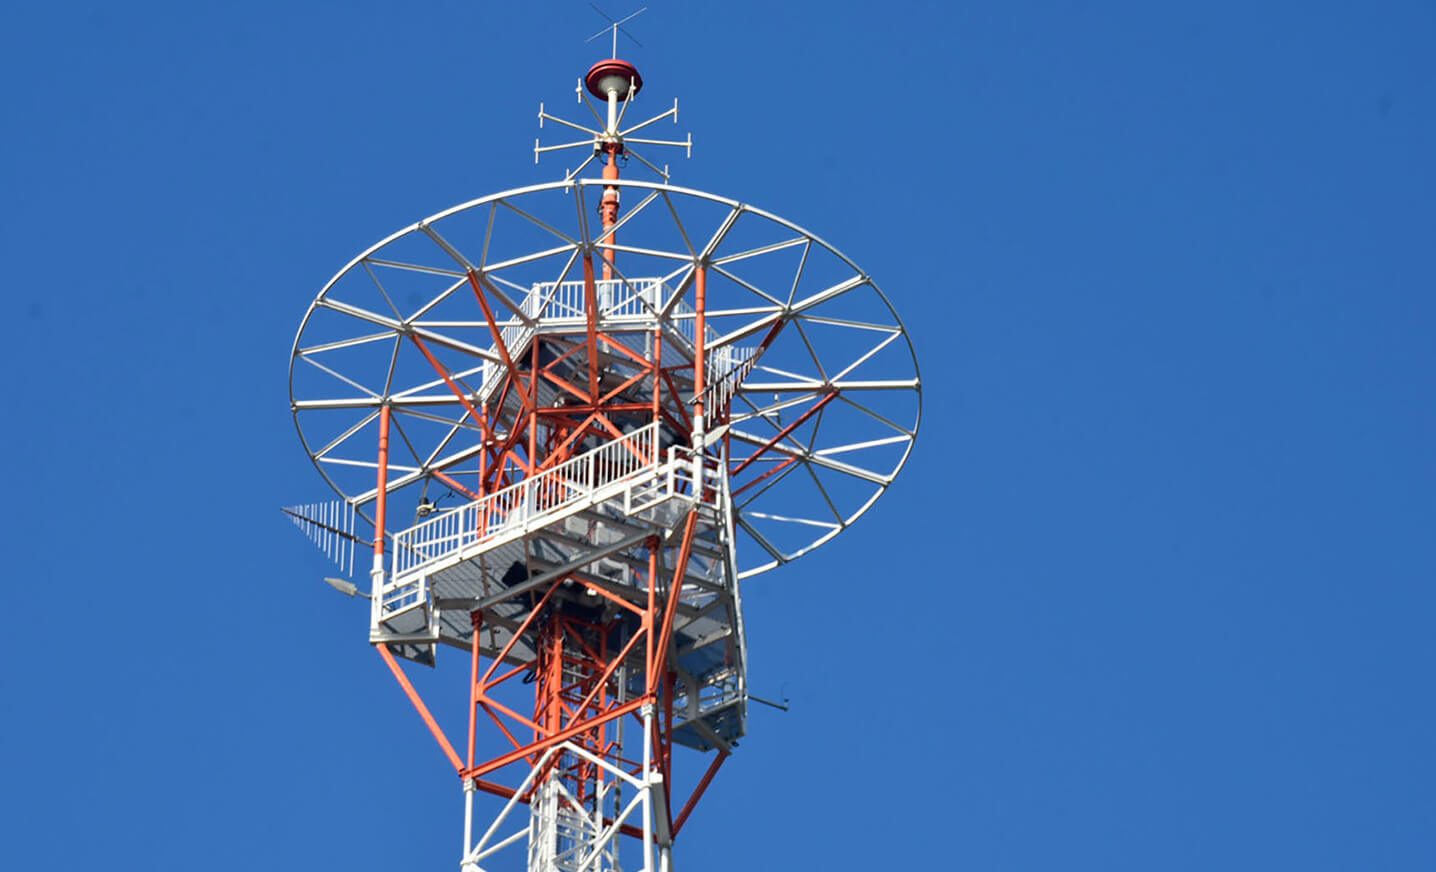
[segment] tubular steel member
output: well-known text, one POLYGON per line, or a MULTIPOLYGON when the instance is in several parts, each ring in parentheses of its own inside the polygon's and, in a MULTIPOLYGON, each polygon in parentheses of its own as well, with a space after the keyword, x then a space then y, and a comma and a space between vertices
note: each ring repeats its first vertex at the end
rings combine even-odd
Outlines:
POLYGON ((672 844, 747 730, 747 666, 739 580, 791 561, 846 529, 888 487, 908 456, 918 426, 920 383, 906 330, 869 277, 817 236, 754 207, 667 184, 667 173, 632 151, 632 145, 692 147, 686 142, 637 139, 634 132, 677 114, 677 107, 626 129, 623 119, 643 84, 634 65, 612 57, 591 67, 578 91, 602 129, 589 129, 540 111, 540 119, 584 131, 590 138, 534 151, 587 147, 591 155, 561 182, 484 197, 419 222, 372 247, 326 284, 302 323, 291 362, 291 404, 305 450, 345 503, 308 526, 351 530, 359 519, 373 525, 370 639, 460 779, 464 800, 462 868, 471 872, 515 867, 544 872, 671 869, 672 844), (467 733, 455 744, 409 679, 402 661, 434 667, 441 644, 468 656, 467 733), (630 157, 662 178, 658 183, 621 178, 620 164, 630 157), (603 160, 600 179, 577 175, 595 159, 603 160))
MULTIPOLYGON (((618 129, 621 118, 618 108, 622 102, 626 111, 628 101, 635 97, 643 84, 637 69, 627 62, 615 58, 594 64, 584 79, 590 93, 606 102, 607 120, 601 150, 605 158, 603 177, 606 181, 617 181, 619 177, 618 156, 624 153, 623 139, 618 129)), ((600 206, 603 230, 602 237, 610 248, 609 254, 604 258, 603 277, 605 281, 612 280, 614 267, 612 246, 616 243, 614 228, 617 222, 620 200, 617 186, 607 186, 604 190, 600 206)))
POLYGON ((373 560, 371 570, 371 623, 377 622, 379 616, 378 605, 381 599, 384 577, 383 566, 386 524, 386 511, 388 491, 387 480, 389 467, 390 407, 386 405, 380 408, 377 471, 373 549, 373 560))

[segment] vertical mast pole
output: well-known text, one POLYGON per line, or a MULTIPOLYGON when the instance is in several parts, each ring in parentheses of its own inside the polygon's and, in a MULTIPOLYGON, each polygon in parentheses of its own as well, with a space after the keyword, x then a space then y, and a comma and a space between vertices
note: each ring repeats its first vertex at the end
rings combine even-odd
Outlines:
POLYGON ((693 474, 694 498, 701 498, 703 485, 703 455, 706 426, 706 414, 704 396, 706 385, 706 265, 700 263, 695 269, 695 330, 694 393, 693 442, 694 459, 693 474))
MULTIPOLYGON (((610 233, 617 219, 619 208, 619 192, 617 186, 606 184, 601 203, 602 223, 609 251, 602 268, 603 279, 610 282, 613 278, 612 264, 616 257, 611 247, 617 241, 610 233)), ((610 89, 607 93, 608 122, 607 133, 610 139, 604 146, 606 157, 603 173, 604 182, 618 181, 619 176, 617 157, 622 147, 617 140, 617 117, 618 95, 616 90, 610 89)))
POLYGON ((386 403, 381 407, 380 414, 375 522, 374 556, 371 571, 372 601, 376 619, 382 601, 383 563, 385 544, 388 466, 391 406, 386 403))
POLYGON ((662 368, 662 329, 660 324, 654 327, 653 342, 652 379, 652 423, 654 428, 652 464, 656 467, 661 463, 660 452, 662 443, 661 418, 661 395, 660 386, 663 373, 662 368))

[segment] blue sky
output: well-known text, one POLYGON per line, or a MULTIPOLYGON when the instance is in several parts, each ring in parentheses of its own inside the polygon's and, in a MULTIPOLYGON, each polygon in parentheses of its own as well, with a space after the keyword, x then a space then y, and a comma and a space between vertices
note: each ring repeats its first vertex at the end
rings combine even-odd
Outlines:
MULTIPOLYGON (((1183 9, 1139 2, 839 4, 653 3, 624 54, 641 67, 655 107, 678 95, 695 156, 675 166, 675 182, 745 200, 812 229, 870 271, 907 320, 924 371, 924 427, 908 470, 868 516, 832 544, 745 589, 754 692, 792 697, 792 712, 754 711, 748 737, 679 841, 680 868, 1247 869, 1429 869, 1436 866, 1431 627, 1436 597, 1433 233, 1436 229, 1436 9, 1429 3, 1218 3, 1183 9)), ((365 610, 321 584, 325 565, 276 507, 326 495, 293 434, 284 379, 295 326, 314 293, 346 260, 393 230, 462 200, 559 176, 530 158, 538 101, 561 106, 599 49, 582 41, 603 23, 583 3, 32 4, 8 10, 0 52, 4 256, 8 291, 5 539, 10 591, 0 836, 17 868, 453 868, 461 832, 456 780, 364 638, 365 610)))

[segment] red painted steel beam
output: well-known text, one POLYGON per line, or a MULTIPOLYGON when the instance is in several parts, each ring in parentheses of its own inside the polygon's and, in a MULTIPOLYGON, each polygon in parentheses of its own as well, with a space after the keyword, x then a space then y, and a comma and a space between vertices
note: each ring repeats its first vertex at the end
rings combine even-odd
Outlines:
POLYGON ((472 500, 480 499, 480 495, 475 493, 462 485, 454 479, 438 469, 430 470, 434 476, 439 479, 452 488, 466 495, 472 500))
POLYGON ((808 409, 771 439, 731 471, 730 476, 736 476, 760 456, 790 434, 810 417, 822 409, 825 405, 838 396, 838 390, 833 390, 825 395, 816 403, 808 409))
POLYGON ((676 839, 684 824, 721 766, 729 756, 729 751, 719 751, 673 823, 673 835, 676 839))
POLYGON ((511 764, 528 755, 561 743, 595 727, 640 708, 651 701, 650 697, 644 696, 612 709, 599 716, 581 721, 559 730, 547 737, 524 747, 500 756, 471 770, 464 770, 461 774, 467 777, 479 776, 511 764))
POLYGON ((447 386, 477 423, 483 426, 483 418, 467 397, 453 380, 447 368, 442 365, 418 336, 414 333, 408 333, 409 337, 416 345, 447 386))
POLYGON ((454 767, 462 774, 465 770, 465 765, 402 670, 395 660, 386 643, 380 642, 376 646, 381 656, 392 672, 454 767))
POLYGON ((795 463, 799 460, 799 456, 791 456, 774 467, 732 492, 732 496, 736 497, 740 494, 795 463))
POLYGON ((606 686, 613 673, 623 662, 638 641, 640 634, 635 633, 630 639, 619 655, 610 662, 595 683, 594 687, 579 705, 578 710, 583 712, 596 697, 600 690, 606 686))
POLYGON ((389 440, 391 407, 385 403, 380 412, 380 421, 375 518, 375 531, 374 552, 376 567, 381 568, 384 551, 386 523, 389 440))
POLYGON ((479 677, 482 618, 482 610, 476 610, 471 613, 472 636, 471 641, 471 676, 469 686, 469 715, 467 757, 467 768, 474 768, 477 739, 477 720, 476 713, 479 700, 479 677))
POLYGON ((476 271, 470 269, 467 274, 469 282, 472 288, 489 327, 494 343, 512 379, 519 380, 519 372, 501 335, 501 331, 499 327, 489 304, 481 289, 480 280, 476 271))
POLYGON ((586 319, 586 344, 588 356, 589 397, 598 397, 598 365, 596 341, 598 312, 595 281, 591 253, 585 253, 583 257, 585 311, 586 319))
POLYGON ((681 592, 682 582, 691 553, 691 549, 698 518, 698 511, 696 507, 689 511, 685 524, 683 537, 672 574, 668 599, 660 626, 660 634, 654 653, 654 662, 649 671, 648 680, 648 693, 653 694, 657 692, 660 674, 666 670, 668 647, 671 640, 674 619, 681 592))

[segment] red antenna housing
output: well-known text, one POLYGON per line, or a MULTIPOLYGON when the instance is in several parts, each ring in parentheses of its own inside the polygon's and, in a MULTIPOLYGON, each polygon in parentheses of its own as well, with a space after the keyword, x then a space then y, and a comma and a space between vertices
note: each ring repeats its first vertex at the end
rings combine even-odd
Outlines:
POLYGON ((584 80, 588 90, 594 97, 606 101, 610 90, 615 91, 618 101, 625 101, 636 95, 643 85, 643 81, 636 68, 629 62, 618 59, 607 59, 595 63, 587 73, 584 80))

